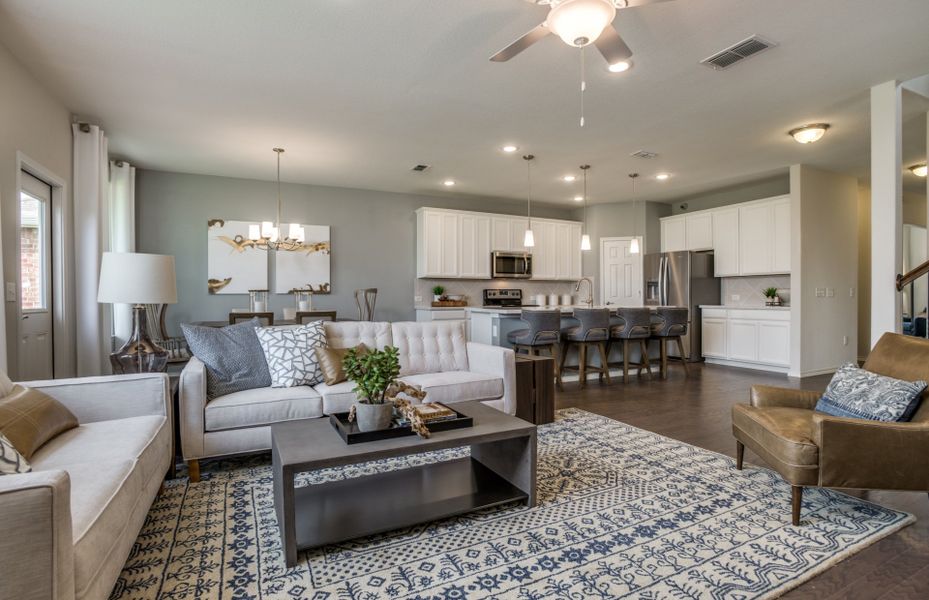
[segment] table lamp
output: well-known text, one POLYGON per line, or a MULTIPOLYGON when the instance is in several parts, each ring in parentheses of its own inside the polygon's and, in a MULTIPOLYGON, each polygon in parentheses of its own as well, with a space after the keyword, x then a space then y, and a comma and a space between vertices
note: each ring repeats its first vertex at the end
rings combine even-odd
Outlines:
POLYGON ((173 304, 177 302, 175 270, 175 260, 173 256, 137 253, 104 252, 102 259, 98 293, 98 303, 131 304, 133 311, 133 331, 126 343, 109 357, 114 373, 128 373, 161 372, 165 370, 169 353, 150 339, 144 304, 173 304))

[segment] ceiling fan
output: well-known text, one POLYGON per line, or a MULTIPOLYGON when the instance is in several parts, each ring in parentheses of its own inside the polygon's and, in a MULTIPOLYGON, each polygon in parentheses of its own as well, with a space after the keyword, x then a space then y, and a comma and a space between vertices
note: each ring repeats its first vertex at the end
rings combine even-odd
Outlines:
POLYGON ((507 61, 551 33, 558 35, 566 44, 579 48, 594 44, 606 60, 611 71, 622 71, 629 68, 632 52, 612 25, 617 11, 670 0, 526 0, 535 4, 551 6, 545 21, 490 58, 494 63, 507 61))

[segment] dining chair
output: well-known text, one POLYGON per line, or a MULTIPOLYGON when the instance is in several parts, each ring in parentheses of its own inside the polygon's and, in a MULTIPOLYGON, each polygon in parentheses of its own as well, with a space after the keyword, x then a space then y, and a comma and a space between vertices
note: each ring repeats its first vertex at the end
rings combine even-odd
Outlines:
POLYGON ((374 319, 376 300, 378 288, 367 288, 365 289, 358 289, 354 292, 356 304, 358 308, 360 321, 373 321, 374 319))

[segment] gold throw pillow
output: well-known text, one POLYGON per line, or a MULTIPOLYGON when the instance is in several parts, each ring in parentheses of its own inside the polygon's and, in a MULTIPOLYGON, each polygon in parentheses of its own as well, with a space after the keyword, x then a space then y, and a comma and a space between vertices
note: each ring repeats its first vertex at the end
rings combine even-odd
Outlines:
POLYGON ((69 409, 55 399, 36 389, 15 385, 8 395, 0 399, 0 431, 26 460, 30 460, 35 452, 45 443, 61 433, 79 425, 77 418, 69 409))
MULTIPOLYGON (((339 348, 317 347, 315 349, 317 361, 320 367, 323 377, 325 383, 330 386, 348 380, 343 366, 343 362, 349 350, 348 348, 339 348)), ((355 347, 359 354, 366 353, 368 349, 363 343, 355 347)))

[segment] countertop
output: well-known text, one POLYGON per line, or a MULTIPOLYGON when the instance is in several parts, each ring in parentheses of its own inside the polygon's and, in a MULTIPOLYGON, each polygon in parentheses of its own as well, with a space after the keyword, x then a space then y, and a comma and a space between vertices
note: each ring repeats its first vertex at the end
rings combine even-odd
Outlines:
POLYGON ((473 307, 469 306, 445 307, 435 307, 428 305, 418 305, 414 307, 415 310, 428 311, 459 311, 469 309, 473 307))
POLYGON ((702 308, 736 310, 753 310, 776 311, 789 311, 791 306, 746 306, 724 305, 700 305, 700 308, 702 308))
MULTIPOLYGON (((486 313, 504 316, 519 316, 523 310, 529 311, 534 310, 559 310, 564 314, 569 315, 573 313, 575 309, 589 307, 585 304, 580 305, 552 306, 510 307, 506 308, 475 306, 468 309, 471 313, 486 313)), ((608 309, 611 313, 615 313, 619 307, 613 306, 595 305, 589 308, 601 309, 608 309)), ((647 307, 654 311, 656 307, 647 307)))

